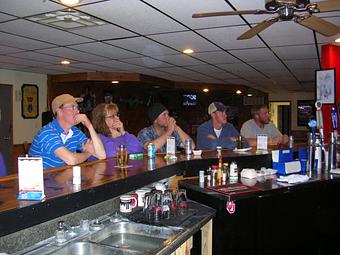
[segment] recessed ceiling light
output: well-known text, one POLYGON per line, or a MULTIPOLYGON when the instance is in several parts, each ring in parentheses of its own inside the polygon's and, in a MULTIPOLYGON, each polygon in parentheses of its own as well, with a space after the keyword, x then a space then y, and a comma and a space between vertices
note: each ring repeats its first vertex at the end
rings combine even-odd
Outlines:
POLYGON ((69 65, 71 62, 68 60, 62 60, 61 63, 63 65, 69 65))
POLYGON ((194 50, 189 48, 188 49, 184 49, 182 52, 185 54, 190 54, 194 53, 194 50))
POLYGON ((239 95, 243 93, 242 92, 241 90, 237 90, 236 93, 237 94, 239 95))
POLYGON ((61 3, 68 6, 71 6, 79 4, 81 1, 82 0, 60 0, 61 3))
POLYGON ((206 93, 210 91, 209 90, 208 88, 204 88, 202 91, 206 93))
POLYGON ((247 94, 248 97, 252 97, 253 95, 249 93, 250 94, 247 94))
POLYGON ((112 81, 113 84, 118 84, 120 82, 118 81, 112 81))
POLYGON ((340 38, 337 38, 335 41, 335 42, 340 43, 340 38))
POLYGON ((157 89, 161 87, 159 85, 155 85, 154 84, 153 88, 157 89))

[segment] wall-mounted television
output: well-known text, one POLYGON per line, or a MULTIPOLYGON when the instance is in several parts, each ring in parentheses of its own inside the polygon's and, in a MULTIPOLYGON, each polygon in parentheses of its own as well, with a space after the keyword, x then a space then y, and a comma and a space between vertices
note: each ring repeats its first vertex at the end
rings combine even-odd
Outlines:
POLYGON ((184 94, 183 97, 183 106, 196 106, 197 104, 197 95, 195 94, 184 94))

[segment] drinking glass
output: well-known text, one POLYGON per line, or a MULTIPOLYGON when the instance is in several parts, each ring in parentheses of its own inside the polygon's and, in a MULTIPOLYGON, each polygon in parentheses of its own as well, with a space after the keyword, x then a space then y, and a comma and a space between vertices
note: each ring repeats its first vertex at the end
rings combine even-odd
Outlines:
POLYGON ((162 213, 163 219, 168 219, 170 218, 173 204, 173 199, 171 190, 165 190, 162 196, 162 213))
POLYGON ((128 160, 128 156, 127 147, 124 145, 118 145, 116 148, 116 165, 119 167, 126 167, 127 165, 128 160))
POLYGON ((177 210, 178 214, 183 215, 187 213, 188 211, 188 203, 187 199, 186 190, 184 189, 180 189, 177 193, 177 210))

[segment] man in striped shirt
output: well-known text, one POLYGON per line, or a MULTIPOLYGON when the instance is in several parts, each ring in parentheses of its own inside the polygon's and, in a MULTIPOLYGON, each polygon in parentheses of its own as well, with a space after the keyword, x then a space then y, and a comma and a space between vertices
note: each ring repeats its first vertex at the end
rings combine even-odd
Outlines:
POLYGON ((43 158, 43 165, 44 169, 68 165, 75 165, 84 162, 92 155, 99 159, 105 159, 106 155, 104 147, 92 124, 85 114, 80 114, 77 102, 81 102, 83 98, 75 98, 68 94, 63 94, 56 97, 52 102, 52 109, 55 119, 43 127, 37 134, 34 139, 30 148, 29 155, 32 156, 38 156, 43 158), (87 138, 84 133, 75 126, 81 122, 88 130, 90 135, 90 139, 87 138))

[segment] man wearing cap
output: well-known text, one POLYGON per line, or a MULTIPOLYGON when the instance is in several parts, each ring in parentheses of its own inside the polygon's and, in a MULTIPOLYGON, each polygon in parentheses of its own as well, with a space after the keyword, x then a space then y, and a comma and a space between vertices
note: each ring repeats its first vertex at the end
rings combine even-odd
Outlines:
POLYGON ((52 109, 55 119, 43 127, 37 134, 34 139, 30 148, 29 155, 32 156, 38 156, 43 158, 43 165, 44 169, 68 165, 75 165, 84 162, 92 155, 99 159, 105 159, 106 155, 104 147, 99 137, 93 127, 90 121, 85 114, 80 114, 77 102, 81 102, 83 98, 75 98, 68 94, 63 94, 56 97, 52 102, 52 109), (81 123, 88 129, 91 139, 88 139, 82 131, 74 126, 81 123))
POLYGON ((273 124, 269 122, 269 117, 270 117, 267 105, 256 106, 252 107, 251 112, 253 118, 243 123, 241 130, 241 135, 247 139, 250 146, 257 146, 257 136, 262 134, 268 136, 268 144, 271 145, 283 144, 287 144, 289 139, 287 135, 282 135, 280 131, 273 124))
POLYGON ((226 106, 220 102, 212 102, 208 108, 208 113, 211 117, 211 119, 205 122, 198 127, 197 132, 197 149, 216 149, 217 146, 224 148, 234 149, 237 145, 236 141, 240 134, 239 133, 232 124, 228 123, 227 122, 226 106))
MULTIPOLYGON (((188 135, 176 124, 176 120, 172 117, 169 116, 169 113, 165 106, 159 103, 155 103, 149 107, 148 112, 148 116, 151 126, 147 127, 143 129, 139 132, 137 137, 143 145, 146 151, 149 143, 153 143, 157 152, 166 152, 166 146, 167 138, 171 136, 175 137, 176 146, 184 147, 185 141, 186 139, 190 139, 189 135, 188 135)), ((196 144, 192 143, 192 148, 194 148, 196 144)))

